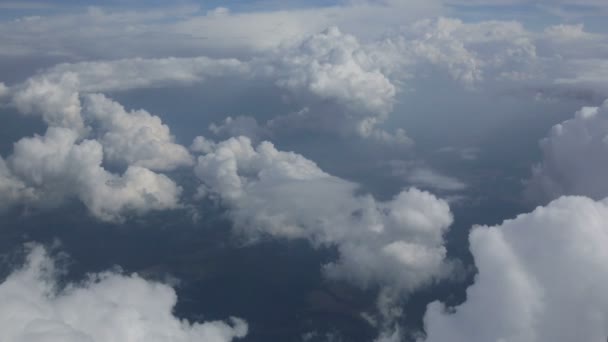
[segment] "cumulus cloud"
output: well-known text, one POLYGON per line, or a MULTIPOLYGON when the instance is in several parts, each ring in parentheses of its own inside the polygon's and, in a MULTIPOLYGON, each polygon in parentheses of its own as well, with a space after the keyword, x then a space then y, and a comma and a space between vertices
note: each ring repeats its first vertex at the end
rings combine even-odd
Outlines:
POLYGON ((577 112, 573 119, 567 120, 553 127, 548 136, 540 142, 542 161, 533 168, 533 175, 528 184, 527 194, 533 198, 541 200, 550 200, 563 195, 584 195, 598 200, 608 196, 608 186, 605 181, 605 175, 608 170, 608 101, 599 107, 586 107, 577 112))
POLYGON ((102 61, 60 64, 28 79, 24 82, 13 87, 13 103, 22 114, 39 115, 51 126, 65 127, 80 131, 85 131, 85 120, 82 116, 81 96, 92 93, 110 91, 122 91, 132 89, 197 83, 203 81, 206 77, 221 76, 232 74, 244 74, 248 66, 236 60, 211 59, 204 57, 194 58, 127 59, 111 61, 102 61))
POLYGON ((384 114, 391 110, 396 90, 394 86, 387 77, 383 75, 373 63, 372 59, 354 36, 343 34, 337 27, 332 27, 303 41, 297 48, 289 48, 279 62, 279 75, 277 83, 281 86, 297 91, 307 91, 322 98, 333 99, 347 106, 354 112, 362 109, 373 113, 384 114))
POLYGON ((192 159, 187 149, 180 145, 175 143, 168 126, 164 125, 159 117, 152 115, 144 110, 128 111, 121 105, 100 94, 85 95, 84 108, 84 116, 98 122, 99 140, 104 148, 104 158, 110 161, 114 161, 128 165, 140 166, 153 170, 172 170, 182 166, 192 165, 192 159))
POLYGON ((44 77, 38 77, 30 78, 15 90, 13 96, 13 102, 18 110, 25 115, 40 115, 46 123, 51 126, 64 127, 70 128, 83 133, 85 132, 85 124, 81 114, 81 105, 78 90, 78 78, 76 74, 72 73, 65 73, 56 79, 50 80, 44 77))
POLYGON ((96 140, 85 140, 78 142, 78 133, 65 128, 50 127, 44 136, 36 136, 19 140, 14 146, 14 151, 5 164, 4 173, 9 173, 9 177, 3 177, 10 181, 9 194, 17 191, 36 197, 33 204, 41 206, 54 206, 72 198, 82 201, 94 216, 107 220, 120 220, 127 212, 142 213, 153 210, 178 208, 181 189, 174 182, 164 175, 155 173, 145 168, 137 166, 129 166, 122 176, 108 172, 102 166, 103 148, 96 140))
POLYGON ((563 197, 547 205, 495 227, 475 227, 470 235, 471 250, 479 272, 474 283, 467 291, 467 301, 455 308, 446 308, 438 302, 430 303, 425 317, 426 341, 468 341, 525 341, 529 342, 582 340, 587 341, 604 341, 608 335, 608 297, 604 289, 608 273, 608 253, 605 246, 608 241, 608 230, 605 223, 608 218, 608 201, 596 202, 586 197, 563 197))
POLYGON ((173 309, 177 301, 176 293, 172 288, 164 284, 148 281, 135 274, 127 275, 114 272, 107 272, 89 275, 85 281, 78 283, 69 283, 64 286, 59 285, 59 271, 55 266, 54 261, 40 245, 32 245, 23 267, 12 272, 0 285, 0 299, 3 304, 0 308, 0 334, 3 341, 11 342, 28 341, 53 341, 92 342, 115 341, 119 342, 136 341, 168 341, 191 342, 198 341, 225 342, 244 337, 247 333, 247 324, 241 319, 231 318, 230 322, 215 321, 198 323, 185 320, 174 316, 173 309))
MULTIPOLYGON (((148 170, 134 168, 127 174, 134 174, 136 169, 141 174, 150 170, 161 171, 169 171, 181 167, 192 165, 192 157, 186 148, 176 143, 169 129, 159 117, 142 110, 127 110, 117 102, 111 100, 104 95, 90 92, 95 91, 117 91, 141 87, 148 87, 200 81, 208 75, 216 75, 235 70, 240 68, 240 63, 235 61, 211 60, 207 58, 175 59, 170 58, 151 60, 121 60, 109 62, 95 62, 59 65, 29 79, 23 83, 11 87, 12 102, 20 112, 29 115, 41 115, 50 128, 64 128, 77 132, 80 138, 90 138, 103 147, 103 160, 128 167, 140 167, 148 170)), ((169 191, 168 197, 175 195, 175 191, 169 191)))
POLYGON ((279 116, 262 125, 254 125, 243 120, 225 123, 223 127, 234 128, 236 123, 247 123, 248 133, 254 128, 260 131, 290 130, 294 127, 347 135, 354 135, 384 143, 407 145, 412 144, 402 128, 390 133, 378 127, 387 119, 394 106, 397 87, 384 72, 384 62, 367 45, 360 43, 355 36, 341 32, 337 27, 331 27, 293 44, 286 44, 281 48, 255 60, 253 68, 259 76, 268 78, 278 86, 288 92, 285 100, 300 108, 292 113, 279 116))
POLYGON ((226 206, 237 231, 253 239, 268 236, 287 238, 304 238, 316 246, 335 246, 339 253, 339 259, 324 266, 324 273, 330 278, 347 280, 362 288, 385 287, 399 293, 404 294, 445 275, 449 268, 442 237, 453 220, 447 203, 426 192, 415 189, 405 190, 388 201, 379 201, 369 195, 356 195, 357 185, 324 172, 313 162, 295 153, 279 151, 269 142, 262 142, 255 149, 248 138, 238 137, 218 143, 210 153, 200 156, 194 171, 202 183, 199 193, 217 198, 226 206))

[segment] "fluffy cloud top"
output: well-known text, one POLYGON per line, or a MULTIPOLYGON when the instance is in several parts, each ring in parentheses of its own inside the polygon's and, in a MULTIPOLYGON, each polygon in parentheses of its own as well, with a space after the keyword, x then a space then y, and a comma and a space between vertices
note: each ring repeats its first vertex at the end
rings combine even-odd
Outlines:
POLYGON ((336 246, 340 254, 339 260, 324 266, 324 271, 328 277, 348 280, 361 287, 377 286, 390 288, 398 292, 406 293, 445 274, 447 270, 446 251, 443 245, 443 235, 453 219, 447 203, 426 192, 413 189, 401 192, 390 201, 381 202, 368 195, 356 195, 357 185, 325 173, 313 162, 295 153, 279 151, 269 142, 263 142, 254 148, 248 138, 238 137, 217 144, 210 153, 199 157, 195 169, 196 174, 203 183, 199 193, 218 197, 227 208, 237 230, 249 237, 272 236, 287 238, 306 238, 316 246, 336 246))
POLYGON ((8 184, 0 188, 4 195, 13 197, 25 194, 35 198, 34 204, 44 206, 57 205, 72 197, 81 200, 94 215, 102 219, 111 220, 119 219, 128 212, 142 213, 152 210, 177 208, 181 189, 167 177, 138 166, 129 166, 122 176, 113 174, 102 168, 103 148, 96 140, 86 140, 78 142, 78 133, 65 128, 50 127, 44 136, 37 136, 22 139, 15 144, 13 153, 8 159, 6 163, 0 164, 0 184, 8 184))
MULTIPOLYGON (((89 78, 83 85, 81 75, 72 71, 59 73, 54 69, 47 74, 33 77, 13 88, 13 102, 19 111, 27 115, 40 115, 50 127, 62 127, 77 131, 83 137, 94 135, 99 137, 99 141, 103 146, 106 160, 113 162, 165 171, 192 164, 191 156, 185 147, 175 143, 168 127, 162 123, 161 119, 143 110, 128 111, 121 105, 100 94, 81 93, 83 88, 93 90, 115 86, 115 90, 130 86, 129 81, 121 82, 116 79, 112 79, 113 84, 105 86, 94 81, 105 82, 102 76, 89 78)), ((107 70, 110 75, 117 74, 124 60, 96 67, 102 70, 107 70)), ((136 85, 142 86, 154 81, 154 77, 144 73, 145 67, 140 76, 134 77, 136 85)), ((141 61, 143 67, 151 62, 141 61)), ((195 73, 189 76, 196 77, 195 73)), ((78 64, 75 69, 80 69, 78 64)))
POLYGON ((127 275, 111 272, 90 275, 84 282, 60 287, 58 283, 58 274, 53 261, 41 246, 32 246, 25 265, 8 276, 0 285, 0 335, 2 340, 8 342, 49 342, 54 341, 77 342, 142 342, 146 341, 165 342, 193 342, 197 341, 226 342, 246 336, 248 328, 245 322, 237 318, 232 318, 230 324, 220 321, 193 323, 175 317, 172 312, 177 300, 176 292, 167 285, 148 281, 135 274, 127 275))
POLYGON ((604 288, 608 278, 608 252, 605 247, 608 242, 608 204, 607 200, 596 202, 586 197, 563 197, 528 214, 521 215, 496 227, 475 227, 470 235, 471 250, 479 271, 474 284, 467 291, 467 301, 453 309, 447 309, 437 301, 429 305, 425 319, 427 342, 442 341, 468 342, 485 341, 537 342, 554 341, 604 341, 608 335, 608 296, 604 288))
POLYGON ((100 94, 92 94, 85 97, 84 106, 84 112, 86 117, 98 122, 98 129, 100 137, 100 142, 104 148, 104 158, 110 161, 114 161, 128 165, 140 166, 153 170, 171 170, 183 166, 192 165, 192 159, 186 148, 174 142, 174 138, 171 134, 168 126, 164 125, 159 117, 152 115, 144 110, 139 110, 127 112, 123 106, 100 94))
POLYGON ((85 132, 85 124, 81 114, 81 105, 79 97, 78 88, 79 81, 77 75, 73 73, 65 73, 58 78, 53 80, 43 77, 34 77, 29 79, 13 91, 13 102, 19 111, 26 115, 40 115, 49 126, 66 127, 81 132, 85 132))
POLYGON ((553 127, 548 136, 541 141, 540 145, 543 157, 542 162, 534 167, 532 177, 527 190, 529 195, 545 200, 550 200, 563 195, 584 195, 598 200, 608 196, 608 185, 605 181, 606 172, 608 172, 608 100, 600 107, 586 107, 577 112, 574 118, 563 122, 553 127))
POLYGON ((394 86, 386 76, 381 73, 369 54, 357 40, 354 36, 343 34, 338 28, 333 27, 311 37, 305 40, 298 46, 287 50, 280 61, 280 75, 277 82, 280 85, 296 91, 306 90, 322 98, 333 99, 349 107, 352 112, 367 111, 380 115, 385 114, 391 110, 396 90, 394 86))

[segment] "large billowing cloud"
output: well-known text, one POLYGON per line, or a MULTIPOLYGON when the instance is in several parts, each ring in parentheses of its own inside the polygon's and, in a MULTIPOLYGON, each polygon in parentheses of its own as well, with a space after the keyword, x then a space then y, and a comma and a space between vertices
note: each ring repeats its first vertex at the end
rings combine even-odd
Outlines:
MULTIPOLYGON (((298 46, 280 52, 280 57, 277 63, 277 84, 294 92, 297 98, 313 95, 323 100, 335 101, 346 109, 342 116, 355 116, 351 125, 355 126, 347 129, 355 130, 360 134, 366 136, 370 135, 376 123, 383 121, 388 113, 392 110, 396 89, 389 79, 381 72, 379 64, 373 60, 373 56, 360 44, 354 36, 342 34, 337 28, 333 27, 311 37, 305 40, 298 46)), ((321 113, 322 116, 330 113, 321 113)))
POLYGON ((336 246, 340 256, 337 260, 324 266, 324 273, 331 278, 347 280, 363 288, 383 287, 404 294, 445 275, 449 268, 442 237, 453 220, 448 204, 428 193, 414 189, 403 191, 388 201, 377 201, 371 195, 357 195, 357 185, 324 172, 313 162, 295 153, 279 151, 269 142, 263 142, 254 148, 248 138, 238 137, 221 142, 214 146, 204 145, 212 151, 199 157, 195 169, 196 174, 201 181, 200 194, 218 198, 225 205, 237 231, 253 239, 268 236, 287 238, 304 238, 316 246, 336 246))
POLYGON ((608 101, 599 107, 586 107, 577 112, 574 118, 565 121, 553 127, 547 137, 540 141, 540 145, 543 158, 540 164, 536 165, 533 170, 533 175, 528 185, 528 195, 541 200, 550 200, 563 195, 583 195, 599 200, 608 196, 608 185, 605 181, 606 172, 608 172, 608 101))
POLYGON ((172 312, 177 300, 176 292, 168 285, 145 280, 136 274, 129 275, 113 272, 90 274, 84 282, 59 285, 59 270, 56 269, 54 261, 40 245, 31 246, 24 266, 10 274, 0 285, 0 334, 5 342, 48 342, 52 341, 73 342, 146 342, 150 341, 165 342, 196 342, 200 341, 217 342, 226 342, 246 336, 248 328, 243 320, 232 317, 230 323, 219 321, 197 323, 178 318, 172 312))
POLYGON ((96 140, 87 140, 79 141, 77 133, 65 128, 50 127, 44 136, 36 136, 22 139, 15 143, 13 154, 0 165, 0 188, 4 199, 11 198, 18 203, 31 204, 44 207, 58 205, 70 199, 77 199, 83 202, 93 215, 106 220, 118 220, 128 213, 142 213, 153 210, 178 208, 181 189, 172 180, 162 174, 158 174, 139 166, 129 166, 121 176, 111 173, 102 168, 103 148, 96 140))
POLYGON ((467 301, 455 308, 446 308, 438 302, 430 303, 425 319, 427 342, 442 341, 466 342, 507 341, 517 342, 576 341, 604 341, 608 335, 608 295, 605 290, 605 285, 608 280, 608 251, 605 247, 608 242, 608 202, 604 200, 597 202, 585 197, 563 197, 547 205, 495 227, 475 227, 470 235, 471 250, 479 272, 474 283, 467 291, 467 301))

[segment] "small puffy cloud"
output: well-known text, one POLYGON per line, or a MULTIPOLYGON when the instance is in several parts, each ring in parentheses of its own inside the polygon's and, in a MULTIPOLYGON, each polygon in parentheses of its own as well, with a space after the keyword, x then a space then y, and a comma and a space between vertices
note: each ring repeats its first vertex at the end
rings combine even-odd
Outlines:
POLYGON ((540 207, 528 214, 523 214, 496 227, 475 227, 470 235, 470 247, 479 272, 474 283, 467 291, 467 300, 455 308, 447 308, 437 301, 429 305, 425 318, 426 342, 443 341, 465 342, 507 341, 536 342, 557 341, 604 341, 608 335, 608 295, 605 290, 605 285, 608 280, 608 252, 605 247, 608 242, 608 201, 597 202, 585 197, 563 197, 544 207, 540 207))
POLYGON ((202 136, 198 136, 196 137, 195 137, 190 147, 189 146, 190 151, 194 152, 195 153, 209 153, 213 151, 215 147, 215 142, 212 141, 202 136))
POLYGON ((226 138, 240 136, 245 136, 255 141, 259 141, 261 138, 270 134, 270 129, 273 123, 268 123, 264 126, 259 124, 255 118, 248 116, 242 116, 232 117, 230 116, 225 118, 223 122, 219 124, 212 123, 209 128, 212 133, 218 136, 226 138))
POLYGON ((458 191, 463 190, 467 187, 466 184, 459 180, 449 176, 443 175, 429 168, 417 168, 412 170, 410 175, 407 176, 407 180, 413 184, 438 190, 453 191, 458 191))
POLYGON ((599 200, 608 196, 608 185, 605 181, 605 176, 608 171, 608 101, 599 107, 586 107, 577 112, 574 118, 565 121, 553 127, 548 136, 541 141, 542 161, 533 168, 533 175, 528 184, 527 192, 530 197, 542 200, 550 200, 563 195, 583 195, 599 200))
POLYGON ((388 288, 396 293, 405 294, 435 279, 445 275, 449 267, 442 238, 453 219, 447 203, 426 192, 415 189, 403 191, 388 201, 379 201, 368 195, 357 195, 357 185, 324 172, 313 162, 296 153, 279 151, 270 142, 262 142, 255 148, 247 137, 237 137, 218 143, 211 152, 198 158, 195 173, 202 183, 199 192, 217 198, 226 206, 237 231, 253 239, 265 236, 308 239, 314 246, 336 246, 340 257, 335 261, 325 265, 323 269, 328 278, 347 280, 363 288, 378 286, 388 288))
POLYGON ((91 94, 84 97, 83 112, 86 118, 96 122, 100 136, 99 141, 103 146, 105 159, 129 165, 139 166, 154 170, 172 170, 181 166, 187 166, 192 164, 192 159, 187 149, 180 145, 175 143, 168 126, 164 125, 159 117, 152 115, 144 110, 136 110, 127 112, 123 106, 100 94, 91 94))
POLYGON ((402 177, 410 183, 420 187, 443 191, 460 191, 466 189, 467 185, 463 182, 455 178, 442 174, 435 170, 419 162, 410 162, 402 160, 393 160, 388 163, 394 176, 402 177))
POLYGON ((20 112, 29 115, 40 115, 50 127, 62 127, 77 131, 81 137, 92 137, 97 139, 104 147, 104 160, 125 165, 140 166, 153 170, 166 171, 193 164, 188 149, 176 143, 168 128, 159 117, 142 110, 128 111, 118 103, 109 99, 104 95, 89 92, 96 91, 116 91, 142 87, 150 87, 199 81, 207 75, 219 75, 239 68, 240 62, 228 60, 213 60, 206 58, 174 59, 169 58, 146 60, 138 59, 107 62, 93 62, 70 64, 62 64, 30 78, 23 83, 13 87, 12 102, 20 112))
POLYGON ((158 210, 178 208, 181 189, 170 178, 138 166, 129 166, 123 175, 113 174, 102 168, 103 148, 96 140, 86 140, 78 142, 78 133, 65 128, 50 127, 44 136, 36 136, 22 139, 15 143, 13 154, 6 161, 11 174, 37 196, 36 205, 45 206, 57 205, 72 197, 81 200, 96 217, 107 220, 119 220, 128 212, 143 213, 152 210, 158 210))
POLYGON ((0 308, 0 333, 3 341, 10 342, 62 341, 77 342, 103 342, 107 341, 126 342, 158 341, 185 342, 205 341, 212 342, 227 342, 246 336, 248 328, 243 319, 231 318, 230 322, 215 321, 198 323, 185 320, 174 316, 173 309, 177 301, 176 293, 172 288, 164 284, 148 281, 135 274, 127 275, 114 272, 90 274, 84 282, 60 285, 58 273, 53 260, 40 245, 31 246, 24 266, 12 272, 0 285, 0 300, 3 304, 0 308))

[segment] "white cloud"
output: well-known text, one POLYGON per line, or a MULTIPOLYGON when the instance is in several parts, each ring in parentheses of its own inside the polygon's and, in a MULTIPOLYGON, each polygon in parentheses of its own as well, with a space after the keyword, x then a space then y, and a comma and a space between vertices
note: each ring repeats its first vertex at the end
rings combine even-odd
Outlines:
POLYGON ((356 195, 357 185, 325 173, 313 162, 295 153, 278 151, 270 142, 263 142, 254 148, 245 136, 218 143, 212 152, 198 158, 195 173, 203 183, 200 193, 216 196, 227 208, 237 231, 253 239, 269 235, 284 238, 306 238, 315 246, 336 246, 340 255, 337 260, 324 266, 326 276, 337 279, 345 279, 362 288, 373 286, 385 287, 397 293, 405 294, 435 279, 446 275, 449 268, 443 243, 443 235, 453 220, 447 203, 426 192, 412 189, 401 192, 390 201, 381 202, 368 195, 356 195))
POLYGON ((135 274, 125 275, 114 272, 90 274, 86 280, 80 283, 69 283, 64 286, 59 286, 58 273, 53 260, 40 245, 31 246, 24 266, 14 271, 0 284, 0 300, 3 304, 0 308, 0 336, 3 341, 10 342, 60 341, 79 342, 103 342, 107 341, 126 342, 162 341, 183 342, 205 341, 212 342, 226 342, 246 336, 248 328, 243 320, 233 317, 229 323, 219 321, 192 323, 174 316, 173 309, 177 301, 176 293, 172 288, 164 284, 148 281, 135 274))
POLYGON ((23 83, 12 87, 13 97, 13 102, 20 112, 31 115, 41 115, 45 122, 51 126, 66 127, 86 133, 84 120, 81 114, 81 97, 89 93, 108 91, 122 91, 131 89, 157 87, 201 82, 208 77, 234 75, 247 76, 247 65, 235 60, 210 59, 203 56, 195 58, 127 59, 111 61, 84 62, 71 64, 60 64, 28 79, 23 83))
POLYGON ((215 142, 212 141, 202 136, 199 136, 195 137, 190 147, 189 148, 192 152, 197 153, 209 153, 213 151, 215 147, 215 142))
POLYGON ((354 36, 343 34, 337 27, 332 27, 303 41, 299 46, 278 52, 283 57, 279 60, 278 85, 297 91, 307 91, 323 99, 333 99, 346 106, 355 113, 361 110, 379 115, 390 112, 396 91, 395 87, 386 76, 382 74, 371 58, 354 36))
POLYGON ((77 75, 73 73, 65 73, 53 80, 43 77, 34 77, 29 79, 14 90, 12 101, 20 112, 26 115, 40 115, 48 125, 53 126, 70 128, 83 133, 86 131, 84 122, 81 116, 81 105, 78 90, 79 81, 77 75))
POLYGON ((521 215, 496 227, 475 227, 470 235, 471 250, 479 272, 474 283, 467 291, 467 301, 453 309, 446 309, 442 304, 435 302, 429 305, 425 318, 425 328, 428 335, 426 342, 443 341, 467 342, 486 341, 538 342, 553 341, 604 341, 608 335, 608 296, 604 290, 608 277, 608 252, 605 247, 608 242, 608 230, 605 223, 608 219, 608 201, 595 202, 586 197, 563 197, 545 207, 538 207, 533 213, 521 215))
POLYGON ((186 148, 174 142, 174 138, 171 134, 168 126, 164 125, 159 117, 152 115, 144 110, 131 111, 127 112, 123 106, 100 94, 91 94, 84 97, 83 112, 86 118, 98 122, 99 140, 104 149, 104 158, 110 161, 115 161, 129 165, 139 166, 154 170, 172 170, 182 166, 192 165, 192 158, 186 148))
POLYGON ((601 107, 586 107, 577 112, 574 118, 565 121, 553 127, 548 136, 541 141, 542 161, 533 168, 533 176, 529 182, 527 191, 529 196, 542 200, 550 200, 563 195, 584 195, 598 200, 608 196, 608 185, 605 181, 605 176, 608 169, 608 102, 604 102, 601 107))
POLYGON ((186 148, 175 143, 168 127, 162 123, 161 119, 143 110, 126 111, 124 107, 101 94, 90 94, 96 91, 118 91, 142 87, 167 86, 173 84, 200 82, 208 76, 215 76, 223 74, 240 73, 247 68, 241 63, 233 60, 212 60, 203 57, 191 59, 121 60, 110 62, 95 62, 59 65, 41 74, 32 77, 25 82, 11 88, 12 102, 20 112, 29 115, 40 115, 50 127, 62 127, 77 131, 83 137, 96 137, 104 148, 104 157, 107 161, 165 171, 192 164, 191 157, 186 148))
POLYGON ((178 208, 181 189, 169 178, 138 166, 129 166, 123 175, 111 174, 102 167, 103 149, 97 141, 91 140, 78 141, 78 134, 68 129, 51 127, 44 136, 36 136, 22 139, 15 143, 13 154, 7 160, 8 167, 14 178, 27 187, 26 192, 35 194, 36 198, 35 205, 44 206, 55 206, 71 198, 80 199, 95 216, 105 220, 119 220, 127 213, 144 213, 151 210, 158 210, 178 208))
POLYGON ((377 127, 386 120, 393 108, 398 88, 385 73, 386 61, 382 59, 383 54, 360 42, 355 36, 343 33, 336 27, 331 27, 321 32, 314 34, 294 44, 287 45, 254 61, 254 68, 260 77, 266 77, 288 92, 287 100, 302 109, 293 113, 276 117, 263 126, 255 128, 264 130, 291 129, 295 127, 348 135, 355 135, 384 143, 407 145, 412 144, 402 128, 390 133, 377 127))

